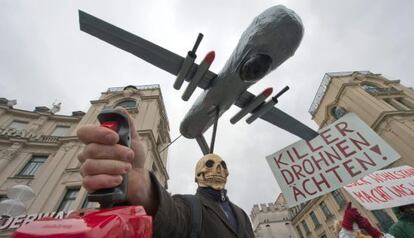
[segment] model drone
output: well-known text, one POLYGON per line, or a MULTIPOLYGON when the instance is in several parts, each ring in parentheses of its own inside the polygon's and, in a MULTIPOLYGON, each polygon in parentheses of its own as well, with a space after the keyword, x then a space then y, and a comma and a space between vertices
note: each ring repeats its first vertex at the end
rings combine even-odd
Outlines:
POLYGON ((219 117, 234 104, 242 109, 229 120, 234 124, 249 113, 251 114, 246 120, 249 124, 260 118, 293 134, 305 140, 312 140, 318 133, 274 106, 278 99, 288 88, 287 86, 266 102, 265 100, 272 94, 272 88, 267 88, 257 96, 247 91, 249 87, 261 79, 294 54, 301 41, 304 32, 301 20, 297 14, 284 6, 278 5, 269 8, 255 18, 242 35, 237 46, 223 68, 218 74, 211 72, 209 68, 215 57, 214 51, 209 52, 200 64, 195 63, 197 49, 203 36, 199 34, 194 46, 188 53, 186 57, 182 57, 155 44, 79 10, 80 29, 81 30, 134 55, 176 76, 174 84, 175 89, 180 89, 185 81, 189 81, 181 98, 186 102, 198 86, 204 90, 187 113, 180 125, 180 131, 183 136, 196 139, 201 149, 204 154, 211 153, 214 147, 214 140, 219 117), (212 140, 210 146, 206 143, 203 133, 214 124, 212 140))

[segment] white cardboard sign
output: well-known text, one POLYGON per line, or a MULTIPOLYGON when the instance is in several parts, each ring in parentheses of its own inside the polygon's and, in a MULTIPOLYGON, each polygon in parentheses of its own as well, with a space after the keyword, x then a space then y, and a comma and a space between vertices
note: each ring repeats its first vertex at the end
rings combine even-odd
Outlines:
POLYGON ((318 136, 310 141, 301 140, 281 150, 266 157, 268 163, 287 201, 289 207, 294 206, 337 189, 361 178, 366 175, 378 170, 400 158, 399 154, 393 149, 354 113, 348 113, 327 127, 320 130, 318 136))
POLYGON ((373 210, 382 209, 412 204, 414 201, 414 168, 407 166, 401 166, 375 172, 345 186, 344 189, 356 200, 368 210, 373 210))

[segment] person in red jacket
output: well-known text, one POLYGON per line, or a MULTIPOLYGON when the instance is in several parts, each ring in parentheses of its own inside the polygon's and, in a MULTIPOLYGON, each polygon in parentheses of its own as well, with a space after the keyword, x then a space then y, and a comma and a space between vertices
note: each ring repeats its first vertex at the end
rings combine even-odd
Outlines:
POLYGON ((348 205, 344 213, 342 223, 342 228, 337 236, 340 238, 364 238, 362 237, 371 238, 395 238, 392 235, 383 233, 378 229, 372 225, 366 217, 362 216, 356 208, 352 207, 352 203, 348 203, 348 205), (354 224, 356 224, 359 229, 366 231, 368 234, 368 236, 362 234, 358 229, 354 229, 354 224))

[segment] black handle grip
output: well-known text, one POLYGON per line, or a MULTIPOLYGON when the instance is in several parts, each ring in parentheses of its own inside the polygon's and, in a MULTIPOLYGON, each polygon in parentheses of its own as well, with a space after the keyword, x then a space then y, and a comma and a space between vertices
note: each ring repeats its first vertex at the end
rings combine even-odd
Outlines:
MULTIPOLYGON (((98 115, 98 119, 101 125, 109 128, 115 131, 119 135, 119 139, 118 144, 130 147, 131 141, 131 133, 128 121, 128 116, 120 111, 113 109, 105 109, 98 115)), ((125 174, 123 177, 122 183, 117 187, 98 190, 92 193, 88 193, 88 201, 100 203, 101 208, 108 208, 112 207, 116 203, 124 203, 127 199, 127 188, 128 176, 125 174)))

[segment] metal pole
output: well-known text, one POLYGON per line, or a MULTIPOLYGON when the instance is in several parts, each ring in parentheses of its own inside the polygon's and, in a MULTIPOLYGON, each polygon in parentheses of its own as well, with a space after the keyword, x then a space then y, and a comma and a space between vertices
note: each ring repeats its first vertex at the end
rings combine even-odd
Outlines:
POLYGON ((213 153, 214 151, 214 147, 216 135, 217 128, 218 126, 219 112, 219 108, 217 108, 215 122, 213 127, 213 131, 211 140, 210 149, 210 153, 213 153))

